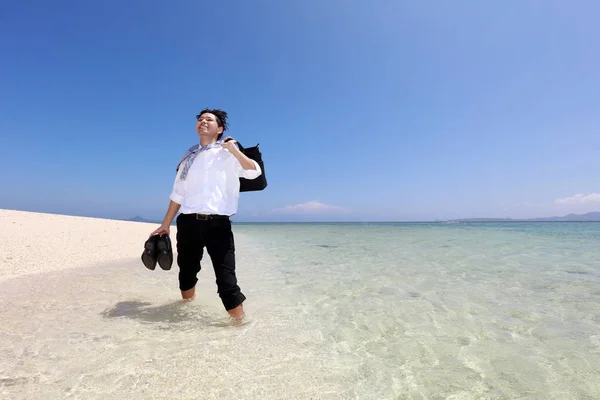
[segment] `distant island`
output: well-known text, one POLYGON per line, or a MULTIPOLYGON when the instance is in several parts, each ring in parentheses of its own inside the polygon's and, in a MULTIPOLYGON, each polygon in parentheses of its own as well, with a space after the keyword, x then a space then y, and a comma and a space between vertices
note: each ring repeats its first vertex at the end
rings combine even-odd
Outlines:
POLYGON ((156 222, 154 221, 146 220, 140 216, 136 216, 131 218, 125 219, 126 221, 139 222, 156 222))
POLYGON ((583 214, 569 214, 565 216, 561 216, 540 218, 521 219, 503 218, 478 218, 456 219, 445 221, 448 222, 600 222, 600 212, 590 212, 583 214))

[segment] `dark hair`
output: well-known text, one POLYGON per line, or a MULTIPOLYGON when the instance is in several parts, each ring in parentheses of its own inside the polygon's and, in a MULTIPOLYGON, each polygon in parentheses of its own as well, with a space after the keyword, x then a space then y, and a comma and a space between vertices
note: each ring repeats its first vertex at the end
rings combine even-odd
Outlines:
POLYGON ((224 111, 219 109, 203 109, 196 117, 197 120, 201 118, 199 117, 205 113, 210 113, 214 115, 215 115, 217 123, 219 127, 223 127, 223 132, 219 134, 218 138, 216 139, 220 139, 225 131, 226 131, 228 127, 227 118, 227 112, 224 111))

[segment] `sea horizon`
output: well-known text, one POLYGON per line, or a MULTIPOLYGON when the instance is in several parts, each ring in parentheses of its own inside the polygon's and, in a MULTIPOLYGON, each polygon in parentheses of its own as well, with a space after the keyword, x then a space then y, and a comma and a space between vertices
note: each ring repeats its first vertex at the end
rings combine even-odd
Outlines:
MULTIPOLYGON (((592 211, 587 213, 577 214, 570 214, 562 216, 546 217, 524 218, 500 217, 501 218, 487 217, 475 217, 448 219, 419 219, 415 220, 401 219, 371 219, 325 220, 317 218, 313 220, 274 220, 270 219, 260 220, 249 220, 247 216, 232 215, 231 218, 233 224, 361 224, 365 223, 372 224, 376 223, 389 224, 397 224, 458 223, 512 223, 539 222, 543 223, 554 222, 568 222, 585 223, 589 222, 594 223, 600 222, 600 211, 592 211), (593 217, 593 219, 585 219, 586 216, 593 217), (574 218, 569 221, 564 218, 574 218)), ((101 219, 120 221, 137 222, 159 224, 162 222, 162 218, 146 218, 139 215, 124 217, 109 215, 74 212, 41 211, 34 208, 0 208, 9 211, 28 212, 44 214, 101 219)), ((175 225, 175 218, 171 224, 175 225)))

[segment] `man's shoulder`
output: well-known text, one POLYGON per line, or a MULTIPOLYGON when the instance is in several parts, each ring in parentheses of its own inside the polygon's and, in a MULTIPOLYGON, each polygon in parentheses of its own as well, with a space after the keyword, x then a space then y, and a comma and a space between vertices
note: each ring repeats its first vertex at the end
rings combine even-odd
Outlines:
POLYGON ((196 144, 187 149, 181 157, 180 160, 177 165, 176 170, 177 171, 178 171, 180 166, 184 160, 185 160, 192 154, 198 150, 199 146, 200 145, 196 144))

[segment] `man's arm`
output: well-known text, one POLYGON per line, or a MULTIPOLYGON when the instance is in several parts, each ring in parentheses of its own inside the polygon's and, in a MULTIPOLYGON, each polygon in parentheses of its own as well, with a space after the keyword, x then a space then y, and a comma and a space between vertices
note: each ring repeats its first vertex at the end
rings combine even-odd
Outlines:
POLYGON ((172 200, 170 200, 169 206, 162 223, 162 226, 170 226, 174 219, 181 206, 181 205, 177 203, 172 200))
POLYGON ((177 172, 173 186, 172 192, 169 197, 170 201, 168 209, 163 220, 163 227, 170 225, 178 212, 184 199, 184 185, 180 178, 183 168, 179 168, 177 172))
POLYGON ((157 234, 163 235, 164 234, 170 235, 170 226, 178 212, 180 208, 184 198, 184 188, 183 184, 179 179, 183 168, 179 168, 174 182, 172 191, 170 195, 170 202, 166 213, 162 223, 159 228, 152 232, 150 236, 157 234))
POLYGON ((229 141, 225 142, 221 145, 226 149, 236 158, 238 162, 241 167, 238 172, 239 176, 248 179, 254 179, 261 175, 262 171, 258 163, 248 157, 235 145, 236 141, 234 139, 229 141))
POLYGON ((233 150, 229 150, 236 158, 237 159, 244 170, 257 170, 256 165, 254 161, 241 152, 237 146, 232 146, 233 150))
POLYGON ((226 149, 233 155, 234 155, 244 170, 260 170, 257 166, 255 162, 244 154, 242 152, 236 145, 237 142, 233 139, 229 137, 227 137, 225 142, 222 143, 222 147, 226 149))
POLYGON ((167 211, 162 223, 159 228, 158 228, 149 235, 152 236, 157 234, 160 235, 170 235, 170 226, 175 216, 179 210, 181 205, 171 200, 167 211))

